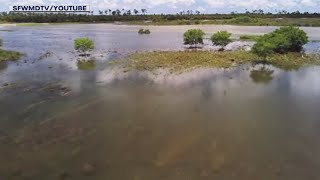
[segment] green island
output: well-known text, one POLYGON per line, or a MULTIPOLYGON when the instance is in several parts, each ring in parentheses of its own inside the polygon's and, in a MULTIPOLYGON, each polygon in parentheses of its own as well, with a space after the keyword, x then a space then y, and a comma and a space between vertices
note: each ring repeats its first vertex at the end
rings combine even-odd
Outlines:
MULTIPOLYGON (((198 51, 183 51, 175 52, 171 51, 167 52, 155 52, 139 53, 133 54, 121 60, 117 63, 123 64, 126 69, 131 70, 142 70, 153 71, 162 68, 168 69, 173 72, 177 72, 191 69, 204 67, 205 68, 229 68, 236 65, 247 63, 258 64, 256 63, 270 64, 283 69, 289 70, 298 68, 302 66, 309 65, 320 65, 320 57, 317 55, 306 55, 298 53, 278 54, 271 55, 266 58, 261 57, 253 53, 240 50, 241 51, 227 52, 220 52, 198 51)), ((114 60, 113 63, 116 63, 114 60)))
POLYGON ((307 65, 320 65, 320 58, 319 54, 304 54, 302 46, 308 42, 308 38, 305 32, 298 28, 290 26, 291 27, 283 27, 265 35, 261 36, 252 36, 246 35, 239 38, 242 39, 255 40, 256 42, 253 46, 250 51, 241 50, 231 51, 224 51, 224 47, 231 42, 231 33, 224 31, 220 31, 212 35, 211 40, 214 45, 221 46, 220 50, 214 52, 200 49, 203 42, 204 31, 197 29, 191 29, 184 33, 184 44, 189 45, 190 50, 182 51, 163 51, 136 53, 130 55, 120 60, 113 61, 112 63, 123 64, 123 66, 129 70, 140 70, 153 71, 161 68, 168 69, 173 72, 181 71, 204 67, 207 68, 229 68, 238 65, 247 63, 256 64, 269 64, 287 70, 295 69, 307 65))

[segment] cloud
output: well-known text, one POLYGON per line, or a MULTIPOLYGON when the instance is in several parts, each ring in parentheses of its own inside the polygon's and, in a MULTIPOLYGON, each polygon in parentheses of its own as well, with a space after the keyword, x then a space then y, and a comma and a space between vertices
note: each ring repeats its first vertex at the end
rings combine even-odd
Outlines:
POLYGON ((207 9, 201 6, 199 6, 195 9, 203 13, 207 11, 207 9))
POLYGON ((117 9, 115 8, 123 9, 121 8, 130 9, 139 9, 143 8, 148 9, 148 12, 153 13, 176 13, 177 9, 190 10, 200 10, 212 13, 228 13, 232 11, 237 11, 242 12, 246 9, 249 10, 258 9, 262 9, 266 11, 270 11, 274 12, 276 8, 278 10, 297 11, 295 10, 304 11, 318 11, 317 7, 320 7, 320 0, 67 0, 69 1, 63 0, 0 0, 0 11, 5 11, 9 10, 9 6, 16 5, 36 5, 40 4, 49 5, 61 5, 65 4, 82 5, 90 5, 92 9, 96 11, 100 9, 117 9))
POLYGON ((206 0, 206 3, 211 7, 218 8, 226 6, 225 5, 225 0, 206 0))
POLYGON ((319 1, 318 3, 312 0, 302 0, 301 3, 302 5, 307 6, 312 6, 310 7, 315 6, 319 5, 319 1))

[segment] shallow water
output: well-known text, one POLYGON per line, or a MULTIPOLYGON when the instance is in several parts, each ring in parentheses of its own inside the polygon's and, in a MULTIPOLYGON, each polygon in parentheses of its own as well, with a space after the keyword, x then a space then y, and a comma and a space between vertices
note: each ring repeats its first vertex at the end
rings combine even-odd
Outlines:
MULTIPOLYGON (((120 70, 109 68, 108 60, 136 50, 177 49, 181 48, 181 27, 151 27, 155 32, 148 36, 139 37, 134 28, 128 30, 128 26, 95 25, 60 25, 37 27, 16 27, 14 32, 0 32, 5 44, 5 48, 18 50, 28 53, 22 60, 3 65, 0 69, 0 81, 2 85, 0 97, 0 179, 77 179, 132 179, 136 180, 153 179, 235 179, 239 180, 258 179, 286 179, 290 180, 319 179, 320 157, 318 153, 320 149, 319 135, 320 121, 320 66, 305 67, 292 71, 286 71, 270 66, 256 65, 258 66, 245 65, 228 69, 200 69, 170 76, 164 71, 152 73, 144 72, 132 72, 124 73, 120 70), (76 56, 72 51, 72 39, 78 36, 91 36, 97 43, 97 57, 96 71, 79 71, 76 65, 76 56), (52 54, 42 58, 38 58, 49 50, 52 54), (167 30, 166 39, 159 34, 167 30)), ((317 43, 307 45, 317 49, 317 43)), ((244 27, 238 27, 245 34, 244 27)))

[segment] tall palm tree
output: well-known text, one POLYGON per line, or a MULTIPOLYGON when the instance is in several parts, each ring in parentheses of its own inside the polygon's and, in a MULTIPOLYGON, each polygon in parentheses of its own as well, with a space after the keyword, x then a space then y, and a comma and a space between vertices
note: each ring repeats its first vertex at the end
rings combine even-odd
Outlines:
POLYGON ((137 9, 134 9, 134 13, 136 16, 139 12, 137 9))
POLYGON ((146 9, 141 9, 141 11, 144 15, 148 12, 147 11, 146 9))

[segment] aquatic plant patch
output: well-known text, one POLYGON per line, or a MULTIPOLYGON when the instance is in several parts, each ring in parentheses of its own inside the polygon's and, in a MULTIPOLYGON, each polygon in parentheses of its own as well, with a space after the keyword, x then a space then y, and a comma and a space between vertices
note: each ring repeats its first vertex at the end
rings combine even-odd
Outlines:
POLYGON ((257 55, 250 52, 239 50, 241 51, 227 52, 221 52, 199 51, 181 51, 177 52, 173 51, 165 52, 147 52, 131 54, 125 58, 118 60, 113 61, 119 63, 129 70, 142 70, 151 71, 163 68, 168 69, 172 71, 180 71, 197 68, 203 67, 216 68, 228 68, 245 63, 266 63, 271 64, 278 67, 289 70, 293 69, 298 68, 305 65, 320 65, 320 59, 319 55, 307 55, 298 53, 278 54, 274 54, 265 58, 257 55))
POLYGON ((0 49, 0 62, 5 61, 12 61, 20 59, 23 54, 18 52, 5 50, 0 49))

